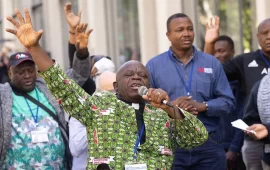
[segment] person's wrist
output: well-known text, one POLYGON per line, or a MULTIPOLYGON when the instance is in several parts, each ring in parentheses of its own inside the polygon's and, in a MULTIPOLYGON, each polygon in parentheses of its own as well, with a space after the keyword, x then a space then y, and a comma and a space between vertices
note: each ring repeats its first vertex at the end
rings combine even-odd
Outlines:
POLYGON ((214 45, 215 41, 216 40, 207 41, 206 39, 205 44, 208 45, 214 45))
POLYGON ((201 103, 199 103, 199 107, 197 108, 198 112, 204 112, 208 110, 208 104, 205 102, 201 103))
POLYGON ((75 34, 76 28, 77 27, 73 28, 75 27, 70 27, 69 30, 69 32, 71 32, 75 34))
POLYGON ((80 59, 84 59, 88 57, 89 55, 88 48, 83 48, 85 49, 77 50, 77 57, 80 59))
POLYGON ((28 47, 26 47, 29 51, 34 50, 38 48, 41 48, 39 43, 35 44, 34 44, 28 47))

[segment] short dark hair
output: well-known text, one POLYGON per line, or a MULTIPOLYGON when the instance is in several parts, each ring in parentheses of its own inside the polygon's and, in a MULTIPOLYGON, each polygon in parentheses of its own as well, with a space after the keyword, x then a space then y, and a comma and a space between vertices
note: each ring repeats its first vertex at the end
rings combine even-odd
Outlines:
POLYGON ((215 43, 219 41, 224 41, 228 42, 228 44, 232 47, 230 48, 234 50, 234 42, 233 41, 229 36, 225 35, 223 35, 219 36, 216 40, 215 43))
POLYGON ((178 13, 171 15, 167 20, 167 31, 170 31, 170 27, 169 26, 172 20, 176 18, 189 18, 186 14, 182 13, 178 13))

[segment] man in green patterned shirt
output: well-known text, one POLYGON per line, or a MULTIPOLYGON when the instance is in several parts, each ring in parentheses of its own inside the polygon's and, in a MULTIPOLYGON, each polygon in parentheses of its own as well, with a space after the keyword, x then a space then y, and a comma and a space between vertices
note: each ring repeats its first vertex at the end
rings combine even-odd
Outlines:
POLYGON ((86 93, 75 83, 66 76, 57 64, 53 63, 38 43, 43 31, 35 32, 32 27, 31 20, 28 10, 25 8, 25 21, 20 13, 16 10, 17 17, 19 22, 9 17, 8 19, 16 28, 15 30, 11 29, 7 29, 7 31, 17 36, 20 41, 29 51, 47 83, 48 87, 55 98, 61 101, 62 105, 67 112, 86 126, 88 135, 88 169, 96 169, 99 164, 108 164, 111 169, 136 169, 135 167, 139 165, 145 169, 170 169, 173 162, 172 150, 174 147, 191 148, 202 144, 207 140, 208 136, 207 131, 201 122, 192 115, 179 108, 172 108, 160 103, 164 99, 169 100, 167 93, 160 89, 149 89, 147 95, 139 96, 137 91, 139 86, 144 86, 149 87, 149 76, 145 67, 140 63, 136 61, 131 61, 124 64, 118 71, 116 81, 114 85, 117 95, 107 92, 96 92, 92 97, 86 93), (144 100, 148 101, 150 105, 145 104, 144 100))

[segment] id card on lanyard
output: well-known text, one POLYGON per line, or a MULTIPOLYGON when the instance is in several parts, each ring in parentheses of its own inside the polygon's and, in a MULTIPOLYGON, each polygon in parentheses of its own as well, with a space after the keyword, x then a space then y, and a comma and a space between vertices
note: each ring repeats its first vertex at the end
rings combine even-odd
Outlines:
MULTIPOLYGON (((48 137, 48 133, 47 129, 41 127, 37 127, 38 125, 38 120, 39 106, 37 106, 36 111, 36 115, 33 114, 35 113, 33 113, 29 103, 25 97, 25 100, 33 118, 35 123, 36 129, 32 131, 31 132, 32 143, 38 143, 47 142, 49 141, 48 137)), ((36 88, 35 89, 36 95, 38 102, 39 100, 39 98, 38 93, 36 88)))
POLYGON ((147 170, 147 165, 146 163, 138 162, 137 161, 137 154, 138 148, 140 144, 140 141, 144 132, 145 128, 145 125, 143 124, 139 135, 138 135, 134 148, 134 161, 131 163, 126 163, 125 166, 125 170, 147 170))
MULTIPOLYGON (((191 68, 188 81, 188 84, 186 84, 182 75, 181 76, 181 71, 176 61, 172 61, 179 76, 181 81, 185 88, 187 95, 188 96, 190 96, 191 88, 192 79, 193 75, 194 65, 194 61, 190 61, 192 62, 191 64, 191 68)), ((171 57, 172 57, 172 53, 171 55, 170 51, 168 51, 168 55, 171 57)))

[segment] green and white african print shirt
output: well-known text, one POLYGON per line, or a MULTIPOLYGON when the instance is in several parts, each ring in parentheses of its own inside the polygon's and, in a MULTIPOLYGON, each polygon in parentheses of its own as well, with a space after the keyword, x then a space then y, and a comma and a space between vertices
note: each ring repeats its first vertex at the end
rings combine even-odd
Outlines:
MULTIPOLYGON (((37 112, 37 106, 30 101, 26 102, 25 98, 22 96, 18 96, 12 92, 13 101, 12 110, 12 122, 11 143, 9 147, 4 161, 1 169, 6 170, 20 170, 53 170, 57 169, 59 170, 64 169, 64 162, 63 162, 65 150, 64 145, 59 127, 57 122, 53 120, 51 116, 41 108, 38 109, 38 123, 37 127, 41 127, 47 129, 49 142, 39 143, 32 143, 31 132, 32 131, 36 130, 36 124, 32 115, 30 109, 31 108, 34 118, 37 112), (29 104, 30 108, 29 109, 28 105, 29 104)), ((55 113, 55 111, 48 101, 46 97, 37 88, 28 94, 35 98, 39 97, 40 102, 41 102, 55 113)))
MULTIPOLYGON (((68 113, 86 126, 88 138, 88 170, 94 170, 100 163, 108 163, 111 169, 120 170, 124 169, 125 163, 132 162, 134 154, 134 147, 137 137, 137 128, 135 111, 133 107, 119 100, 114 94, 107 92, 96 92, 92 97, 86 93, 73 81, 68 79, 59 66, 56 65, 41 74, 47 82, 47 85, 51 92, 68 113)), ((146 134, 146 142, 139 146, 137 161, 146 163, 148 169, 170 169, 174 158, 171 154, 173 140, 170 132, 173 131, 175 135, 175 140, 178 147, 189 149, 203 144, 208 139, 208 132, 202 123, 196 117, 185 111, 185 119, 175 121, 169 118, 167 114, 163 111, 147 105, 144 110, 144 119, 146 134)))

